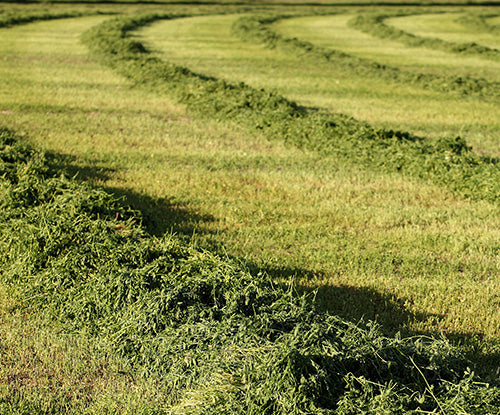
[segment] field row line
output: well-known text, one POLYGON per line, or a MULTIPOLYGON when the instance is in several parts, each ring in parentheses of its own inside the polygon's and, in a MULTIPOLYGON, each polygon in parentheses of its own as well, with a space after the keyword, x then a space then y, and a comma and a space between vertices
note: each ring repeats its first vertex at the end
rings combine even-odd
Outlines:
MULTIPOLYGON (((32 149, 10 131, 0 129, 0 267, 2 275, 22 303, 63 324, 66 329, 97 338, 104 352, 116 353, 147 374, 158 374, 170 389, 168 401, 164 403, 170 413, 192 413, 308 414, 418 411, 440 413, 481 410, 494 412, 498 407, 500 390, 480 382, 468 369, 461 353, 444 340, 421 337, 407 338, 382 336, 375 324, 357 325, 316 310, 311 297, 297 298, 290 289, 272 281, 265 275, 252 275, 226 259, 182 244, 172 235, 154 239, 139 226, 140 218, 108 194, 53 171, 43 155, 32 149)), ((141 43, 130 38, 131 31, 158 18, 177 18, 181 15, 150 15, 110 20, 93 28, 83 37, 87 45, 104 62, 137 83, 162 93, 172 94, 199 115, 233 120, 271 136, 286 137, 292 144, 358 160, 379 168, 380 157, 385 155, 392 163, 409 151, 413 157, 426 149, 431 165, 435 156, 456 158, 455 164, 463 165, 465 156, 475 160, 462 139, 431 143, 405 133, 377 130, 348 117, 309 111, 277 95, 242 84, 232 85, 163 61, 151 55, 141 43)))
POLYGON ((0 13, 0 27, 8 27, 40 21, 49 20, 90 16, 98 14, 115 14, 108 12, 104 13, 99 11, 85 10, 87 11, 77 11, 55 12, 47 12, 43 11, 33 12, 20 12, 18 11, 10 13, 0 13))
POLYGON ((169 396, 162 404, 172 413, 183 413, 187 406, 196 412, 289 415, 362 413, 365 409, 395 413, 416 410, 431 413, 453 413, 480 407, 487 411, 494 411, 500 398, 500 389, 481 382, 467 367, 463 354, 446 340, 419 336, 406 338, 383 336, 376 324, 352 324, 338 317, 316 310, 313 295, 298 297, 291 288, 275 283, 266 274, 253 275, 227 259, 185 245, 169 233, 157 239, 144 232, 136 213, 125 207, 110 194, 68 177, 48 162, 44 154, 28 146, 10 130, 0 129, 0 275, 19 307, 34 309, 43 317, 59 323, 66 331, 79 333, 97 340, 103 353, 117 355, 126 362, 130 373, 159 377, 169 390, 169 396))
POLYGON ((487 19, 490 18, 497 17, 500 15, 497 13, 469 13, 456 19, 457 22, 478 32, 500 34, 500 25, 492 25, 488 23, 487 19))
POLYGON ((300 54, 316 61, 333 65, 365 77, 381 79, 388 82, 396 82, 406 84, 417 85, 424 89, 448 93, 453 92, 465 96, 473 96, 483 99, 491 99, 497 101, 500 97, 500 82, 493 82, 478 78, 449 76, 425 73, 418 73, 387 65, 365 58, 355 56, 342 51, 318 46, 306 41, 294 38, 287 38, 273 31, 269 26, 272 23, 284 18, 293 17, 289 16, 255 17, 244 17, 235 22, 232 30, 242 38, 263 44, 270 48, 279 48, 289 53, 300 54))
MULTIPOLYGON (((243 83, 235 85, 217 79, 194 73, 187 68, 163 61, 147 51, 143 44, 128 37, 132 30, 156 20, 181 16, 147 15, 109 20, 93 28, 84 35, 84 41, 93 53, 106 64, 133 81, 139 86, 147 87, 158 92, 172 95, 201 117, 233 120, 255 131, 261 132, 270 139, 282 139, 295 146, 328 154, 334 154, 342 160, 384 171, 397 172, 443 185, 461 196, 498 202, 500 198, 500 170, 498 160, 480 156, 471 151, 464 139, 457 137, 445 137, 437 139, 425 139, 405 132, 376 129, 367 124, 341 114, 332 114, 304 108, 274 93, 251 87, 243 83)), ((245 18, 237 23, 240 27, 245 21, 262 31, 262 26, 258 18, 245 18)), ((286 39, 276 38, 278 42, 289 43, 286 39)))
MULTIPOLYGON (((418 13, 404 13, 399 12, 389 13, 385 12, 383 13, 361 14, 349 21, 348 24, 353 27, 364 32, 382 39, 388 39, 398 41, 409 47, 421 47, 464 55, 472 55, 496 61, 500 61, 500 50, 475 43, 476 42, 459 43, 451 42, 436 38, 418 36, 386 24, 385 20, 389 18, 414 15, 418 13)), ((473 17, 469 17, 466 22, 473 21, 476 28, 481 23, 486 23, 484 19, 478 18, 473 20, 473 17)), ((488 27, 493 29, 493 26, 488 27)))

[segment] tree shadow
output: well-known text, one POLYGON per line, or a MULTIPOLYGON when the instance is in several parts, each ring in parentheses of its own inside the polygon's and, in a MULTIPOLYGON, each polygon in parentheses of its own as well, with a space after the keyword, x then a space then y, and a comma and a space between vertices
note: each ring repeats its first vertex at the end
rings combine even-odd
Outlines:
POLYGON ((109 168, 91 164, 81 165, 74 156, 51 153, 47 155, 50 170, 54 172, 62 172, 78 181, 94 185, 118 198, 123 200, 124 204, 137 211, 142 220, 142 225, 149 234, 159 237, 168 232, 173 233, 181 237, 191 238, 194 233, 202 233, 205 226, 201 225, 217 220, 212 215, 198 212, 171 197, 155 198, 145 194, 136 192, 129 189, 99 185, 95 183, 104 182, 111 178, 116 169, 109 168))
MULTIPOLYGON (((424 313, 416 313, 408 309, 405 298, 382 292, 370 287, 361 287, 353 285, 327 283, 327 276, 304 268, 277 266, 262 266, 243 258, 233 258, 254 275, 260 272, 266 273, 275 281, 285 284, 294 281, 294 288, 298 295, 310 293, 315 295, 315 303, 318 313, 327 312, 354 323, 373 321, 377 322, 382 333, 388 336, 392 336, 399 332, 404 336, 422 335, 439 338, 444 335, 437 330, 437 325, 444 315, 424 313), (409 328, 411 323, 425 322, 427 327, 436 325, 436 330, 416 331, 409 328)), ((181 237, 191 238, 194 233, 205 233, 203 224, 216 221, 213 216, 197 212, 172 198, 155 198, 125 189, 98 186, 117 197, 124 199, 124 203, 141 212, 144 227, 151 235, 160 236, 170 231, 181 237)), ((454 333, 447 332, 446 337, 452 344, 461 346, 475 371, 484 379, 497 384, 500 374, 500 344, 493 344, 478 333, 454 333)), ((94 183, 108 179, 115 170, 98 166, 77 164, 74 157, 57 154, 49 154, 49 164, 55 172, 62 171, 81 182, 94 183)), ((218 247, 214 245, 213 250, 219 251, 218 247)))
POLYGON ((405 337, 414 336, 426 336, 438 339, 444 337, 453 345, 460 347, 473 370, 485 381, 496 384, 500 384, 500 341, 495 343, 490 339, 486 339, 482 334, 473 332, 468 333, 442 332, 438 330, 438 324, 446 316, 437 314, 415 312, 408 309, 406 299, 392 294, 384 293, 370 287, 362 287, 345 284, 330 284, 326 282, 326 276, 306 269, 281 267, 260 267, 254 263, 246 264, 251 273, 258 272, 266 273, 276 280, 285 283, 294 280, 294 287, 298 295, 310 293, 315 295, 315 304, 318 312, 326 312, 340 317, 355 324, 362 322, 375 321, 380 327, 381 332, 387 336, 393 336, 398 333, 405 337), (411 330, 411 325, 419 322, 425 322, 429 330, 411 330))

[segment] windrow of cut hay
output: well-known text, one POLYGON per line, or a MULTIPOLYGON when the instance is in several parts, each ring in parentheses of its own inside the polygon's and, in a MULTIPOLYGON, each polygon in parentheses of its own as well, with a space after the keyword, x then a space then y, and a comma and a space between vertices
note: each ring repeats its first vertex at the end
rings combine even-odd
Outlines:
POLYGON ((112 19, 93 28, 84 35, 84 41, 99 59, 140 86, 173 96, 199 116, 234 121, 247 128, 261 132, 271 140, 284 140, 291 145, 335 156, 340 160, 387 172, 397 172, 445 186, 457 194, 468 198, 500 201, 500 171, 498 160, 480 156, 474 153, 462 137, 445 137, 438 139, 421 138, 406 132, 376 129, 367 124, 344 115, 305 109, 275 93, 253 88, 243 83, 233 84, 192 72, 187 68, 163 61, 149 53, 143 44, 131 38, 129 31, 162 18, 174 18, 180 16, 152 15, 112 19))
MULTIPOLYGON (((424 37, 416 35, 386 24, 385 20, 391 17, 399 17, 424 13, 420 12, 406 13, 397 12, 395 13, 371 13, 361 14, 348 22, 351 26, 371 35, 384 39, 394 40, 400 42, 409 47, 421 47, 466 55, 475 55, 496 61, 500 60, 500 50, 472 42, 464 43, 456 43, 433 37, 424 37)), ((473 21, 477 24, 478 19, 473 21)), ((466 21, 471 23, 472 19, 466 21)))
MULTIPOLYGON (((311 60, 332 65, 367 78, 378 79, 391 83, 395 82, 417 86, 423 89, 446 93, 452 93, 484 99, 493 99, 498 100, 500 96, 500 83, 487 80, 483 78, 475 78, 468 76, 450 76, 433 73, 422 73, 407 70, 374 61, 370 59, 352 55, 339 50, 317 46, 310 42, 295 38, 288 38, 277 33, 270 28, 270 24, 281 19, 295 17, 291 15, 278 15, 274 16, 245 16, 236 21, 233 27, 233 32, 243 39, 262 44, 269 48, 278 48, 287 52, 306 57, 311 60)), ((375 23, 380 26, 379 17, 382 22, 389 14, 363 15, 357 16, 349 21, 349 25, 364 31, 370 30, 370 34, 380 33, 383 29, 375 29, 375 23)))
POLYGON ((42 153, 31 148, 8 129, 0 131, 0 257, 2 283, 8 285, 19 306, 34 310, 59 323, 67 330, 96 338, 105 352, 117 354, 143 375, 159 376, 170 389, 170 413, 320 414, 399 413, 497 413, 500 407, 500 388, 481 383, 469 369, 460 352, 443 339, 384 337, 374 324, 355 325, 315 309, 314 297, 294 295, 293 289, 275 283, 263 274, 252 275, 239 265, 228 260, 183 244, 172 235, 156 238, 146 233, 141 226, 140 215, 103 191, 65 176, 63 172, 55 170, 42 153))
POLYGON ((499 14, 492 11, 493 12, 470 12, 461 16, 456 19, 456 22, 468 28, 473 31, 481 33, 489 33, 500 34, 500 26, 494 24, 490 24, 489 19, 492 18, 498 17, 499 14))

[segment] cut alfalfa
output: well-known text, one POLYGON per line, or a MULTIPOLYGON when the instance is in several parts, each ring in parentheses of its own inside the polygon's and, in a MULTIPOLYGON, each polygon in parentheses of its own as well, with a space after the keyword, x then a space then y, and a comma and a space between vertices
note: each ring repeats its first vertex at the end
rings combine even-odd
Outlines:
MULTIPOLYGON (((141 15, 133 17, 127 16, 106 21, 85 33, 83 40, 94 54, 105 63, 140 86, 171 95, 187 106, 188 110, 202 117, 230 120, 250 130, 257 130, 272 140, 283 140, 288 144, 336 157, 340 160, 387 172, 395 172, 445 186, 457 195, 477 200, 486 200, 496 202, 500 201, 500 169, 497 160, 486 159, 472 151, 461 137, 434 139, 422 138, 403 132, 376 129, 365 123, 344 115, 305 109, 281 96, 261 89, 255 89, 243 83, 233 84, 195 73, 188 69, 162 60, 146 52, 146 47, 134 54, 127 45, 131 42, 129 31, 156 20, 179 17, 172 15, 141 15)), ((274 19, 245 16, 236 22, 236 31, 241 25, 248 30, 247 36, 262 41, 261 35, 272 35, 271 31, 263 29, 264 24, 274 19)), ((287 40, 277 35, 273 39, 280 44, 287 40)), ((298 40, 294 47, 301 49, 304 45, 298 40)), ((446 85, 453 80, 446 79, 446 85)))
POLYGON ((0 136, 0 156, 2 164, 0 227, 0 260, 2 281, 23 307, 31 307, 71 332, 94 337, 106 352, 120 355, 136 372, 146 376, 157 376, 171 391, 168 407, 184 413, 306 414, 409 413, 497 413, 500 408, 500 388, 480 383, 467 369, 467 363, 459 351, 444 339, 384 337, 375 324, 352 324, 338 317, 316 311, 313 295, 298 296, 291 287, 277 284, 264 274, 251 275, 242 265, 184 244, 173 235, 155 238, 145 232, 136 213, 105 192, 68 178, 61 172, 51 171, 42 154, 22 144, 22 140, 5 129, 0 136))

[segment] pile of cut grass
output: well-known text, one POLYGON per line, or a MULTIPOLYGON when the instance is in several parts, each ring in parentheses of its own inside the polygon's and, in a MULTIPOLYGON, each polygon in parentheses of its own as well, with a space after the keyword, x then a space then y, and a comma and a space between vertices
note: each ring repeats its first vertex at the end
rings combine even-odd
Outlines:
POLYGON ((488 19, 499 16, 495 13, 474 12, 463 15, 456 19, 457 22, 477 32, 484 33, 500 33, 500 27, 497 25, 493 25, 488 22, 488 19))
POLYGON ((447 413, 492 413, 500 409, 500 388, 482 383, 467 368, 467 364, 460 352, 446 341, 423 337, 407 338, 382 336, 374 324, 356 325, 316 310, 312 296, 295 296, 292 288, 278 285, 262 274, 252 275, 239 264, 183 244, 170 234, 158 239, 147 234, 140 225, 140 216, 103 191, 75 181, 54 169, 43 154, 27 146, 9 130, 0 130, 0 250, 2 282, 10 287, 10 293, 22 306, 37 309, 42 315, 63 325, 68 331, 96 338, 105 350, 120 356, 145 375, 159 375, 171 390, 169 405, 173 412, 193 413, 303 414, 406 413, 428 411, 447 413))

